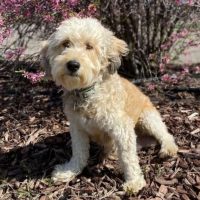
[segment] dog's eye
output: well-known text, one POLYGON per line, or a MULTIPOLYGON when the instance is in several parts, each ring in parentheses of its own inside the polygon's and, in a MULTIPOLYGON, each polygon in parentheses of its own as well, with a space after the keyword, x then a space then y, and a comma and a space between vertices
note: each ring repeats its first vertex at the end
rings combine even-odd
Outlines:
POLYGON ((63 47, 68 48, 69 48, 71 44, 69 40, 67 40, 63 42, 62 45, 63 47))
POLYGON ((89 50, 93 49, 93 45, 92 47, 91 45, 87 43, 86 45, 86 49, 89 50))

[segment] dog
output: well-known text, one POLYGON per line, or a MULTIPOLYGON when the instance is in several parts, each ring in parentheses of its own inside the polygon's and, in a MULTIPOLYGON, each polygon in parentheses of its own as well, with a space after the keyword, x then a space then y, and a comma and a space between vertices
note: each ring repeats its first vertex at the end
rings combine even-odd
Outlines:
POLYGON ((116 150, 124 174, 125 182, 122 186, 126 192, 136 193, 143 188, 146 184, 144 177, 139 164, 139 159, 137 155, 136 142, 137 135, 152 136, 161 144, 160 157, 172 156, 176 156, 178 148, 172 135, 168 133, 167 129, 161 118, 160 114, 153 105, 148 97, 143 94, 138 88, 127 80, 118 75, 117 70, 121 64, 121 57, 127 55, 129 50, 126 42, 116 37, 113 32, 106 28, 96 19, 90 17, 82 18, 72 17, 62 22, 55 32, 48 39, 41 52, 41 64, 46 70, 47 76, 55 81, 56 84, 62 86, 64 92, 63 97, 64 111, 70 123, 70 131, 72 143, 72 157, 69 162, 56 166, 52 174, 54 181, 58 181, 69 182, 76 176, 81 173, 83 169, 87 164, 89 156, 89 144, 90 140, 94 141, 102 145, 108 154, 116 150))

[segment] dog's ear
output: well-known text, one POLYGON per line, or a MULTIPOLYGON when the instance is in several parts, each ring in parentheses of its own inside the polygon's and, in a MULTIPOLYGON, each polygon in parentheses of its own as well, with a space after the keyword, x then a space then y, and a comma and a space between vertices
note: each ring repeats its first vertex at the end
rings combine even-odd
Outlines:
POLYGON ((116 72, 120 66, 121 64, 121 57, 127 55, 129 51, 128 46, 126 42, 114 36, 112 36, 111 40, 111 44, 108 51, 108 59, 110 62, 109 67, 108 65, 108 70, 110 74, 112 74, 116 72))
POLYGON ((49 46, 47 41, 44 41, 42 44, 43 47, 42 48, 40 54, 40 63, 41 67, 45 70, 46 75, 44 76, 48 79, 52 79, 51 73, 51 69, 49 61, 47 51, 48 53, 48 46, 49 46))

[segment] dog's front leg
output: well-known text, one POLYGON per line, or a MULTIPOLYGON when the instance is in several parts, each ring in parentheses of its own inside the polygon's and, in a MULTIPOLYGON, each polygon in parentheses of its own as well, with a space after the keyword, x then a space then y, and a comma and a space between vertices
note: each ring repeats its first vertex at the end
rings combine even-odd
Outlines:
POLYGON ((139 161, 136 150, 136 135, 134 131, 134 127, 132 122, 128 119, 120 122, 119 120, 117 126, 111 131, 116 142, 117 147, 118 151, 119 161, 120 159, 121 166, 123 170, 125 178, 125 182, 123 186, 124 190, 129 194, 136 193, 146 185, 143 174, 139 165, 139 161))
POLYGON ((72 126, 70 129, 72 144, 72 157, 69 162, 59 165, 56 166, 54 172, 53 170, 52 177, 54 181, 70 182, 75 176, 81 173, 83 169, 87 164, 87 163, 89 156, 89 139, 87 134, 77 128, 72 126))

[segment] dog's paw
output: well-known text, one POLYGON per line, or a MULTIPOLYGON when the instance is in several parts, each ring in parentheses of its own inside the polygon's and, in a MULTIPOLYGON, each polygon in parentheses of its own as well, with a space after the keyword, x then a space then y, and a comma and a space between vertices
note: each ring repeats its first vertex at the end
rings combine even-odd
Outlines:
POLYGON ((57 165, 52 173, 52 178, 54 182, 69 182, 79 174, 79 173, 72 170, 67 169, 66 165, 57 165))
POLYGON ((144 186, 145 188, 146 182, 143 177, 139 177, 141 178, 125 182, 123 185, 123 188, 125 192, 129 195, 135 194, 139 192, 144 186))
POLYGON ((170 142, 172 143, 168 143, 162 146, 159 154, 161 158, 169 157, 170 155, 170 157, 177 156, 178 148, 178 146, 174 143, 176 142, 170 142))

